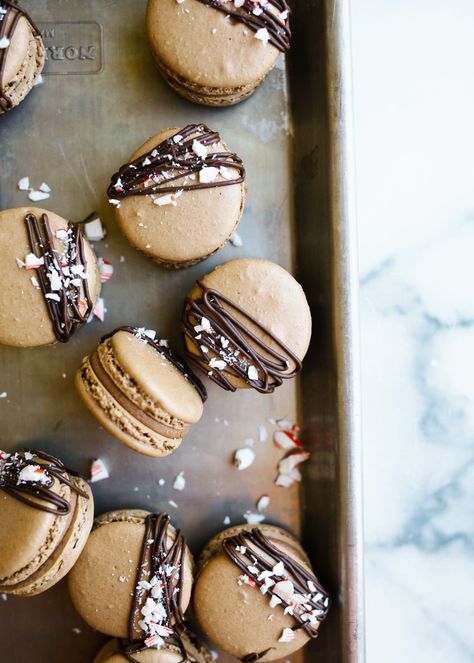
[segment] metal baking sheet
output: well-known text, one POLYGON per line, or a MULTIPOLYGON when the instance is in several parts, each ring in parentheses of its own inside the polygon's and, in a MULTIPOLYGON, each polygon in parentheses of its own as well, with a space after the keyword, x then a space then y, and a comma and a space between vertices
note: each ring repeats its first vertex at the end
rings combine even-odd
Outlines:
MULTIPOLYGON (((157 73, 147 46, 144 29, 145 0, 23 0, 42 28, 48 55, 43 85, 34 90, 20 107, 0 118, 0 207, 7 208, 29 204, 25 193, 16 190, 16 182, 27 174, 35 187, 45 180, 54 192, 43 206, 78 221, 96 209, 108 228, 107 240, 94 244, 98 254, 114 263, 114 278, 102 288, 107 310, 105 322, 92 321, 66 345, 30 350, 0 348, 0 391, 8 394, 0 402, 0 446, 9 450, 26 445, 47 449, 87 475, 92 457, 102 457, 111 471, 110 479, 93 485, 97 512, 126 506, 168 511, 185 532, 196 555, 209 537, 221 529, 226 515, 236 524, 263 492, 272 496, 267 520, 300 532, 319 576, 336 600, 318 639, 291 660, 325 663, 361 663, 364 659, 358 413, 356 289, 350 121, 350 95, 347 3, 339 0, 294 0, 293 49, 285 64, 283 56, 260 90, 250 100, 230 109, 212 109, 196 106, 173 94, 157 73), (205 415, 174 454, 159 461, 138 455, 110 437, 85 410, 74 390, 73 375, 83 355, 91 351, 101 335, 122 324, 137 324, 154 328, 180 347, 179 318, 183 298, 196 279, 221 262, 241 256, 267 257, 292 271, 303 284, 313 311, 314 335, 301 378, 283 385, 271 396, 245 391, 229 395, 210 383, 205 415), (242 156, 247 168, 248 199, 239 231, 243 247, 229 245, 205 262, 184 271, 165 271, 129 246, 118 231, 105 193, 109 178, 143 140, 165 127, 202 121, 219 130, 230 146, 242 156), (267 419, 285 416, 301 423, 304 443, 313 453, 301 489, 278 489, 273 483, 279 453, 270 442, 258 442, 258 425, 273 431, 267 419), (238 473, 231 465, 232 452, 248 438, 255 439, 256 462, 248 471, 238 473), (186 488, 181 494, 172 489, 173 479, 180 470, 185 472, 186 488)), ((38 598, 0 600, 1 663, 88 663, 106 638, 83 624, 70 605, 64 581, 38 598)))

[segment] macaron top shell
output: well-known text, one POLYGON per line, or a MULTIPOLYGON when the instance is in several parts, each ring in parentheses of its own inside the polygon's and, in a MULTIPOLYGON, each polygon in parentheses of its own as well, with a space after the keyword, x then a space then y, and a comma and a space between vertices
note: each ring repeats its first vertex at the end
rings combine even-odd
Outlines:
MULTIPOLYGON (((27 576, 31 571, 31 567, 39 566, 55 547, 70 523, 71 516, 56 516, 23 503, 0 489, 0 585, 4 579, 15 577, 18 582, 22 579, 22 571, 28 570, 27 576)), ((69 487, 61 484, 56 480, 51 490, 71 503, 73 513, 76 497, 69 487)))
MULTIPOLYGON (((33 214, 38 219, 46 213, 53 236, 53 244, 60 254, 64 251, 63 242, 56 237, 54 233, 66 227, 68 223, 65 219, 51 211, 33 207, 23 207, 0 212, 0 344, 23 347, 41 346, 54 343, 58 340, 51 321, 43 292, 32 281, 32 277, 36 278, 36 269, 19 268, 17 259, 24 261, 26 256, 32 252, 29 242, 25 220, 26 215, 33 214)), ((96 258, 87 240, 83 238, 86 269, 91 300, 95 303, 100 290, 100 281, 96 258)), ((85 312, 85 306, 80 306, 81 311, 85 312)))
MULTIPOLYGON (((201 283, 207 288, 216 290, 251 316, 270 332, 270 336, 238 311, 232 311, 232 315, 252 332, 267 346, 278 352, 282 352, 277 339, 291 350, 302 361, 310 344, 312 325, 311 314, 305 294, 301 286, 284 268, 267 260, 246 258, 235 260, 222 264, 201 279, 201 283)), ((226 372, 226 378, 237 388, 247 387, 250 385, 239 377, 226 372)), ((198 283, 188 295, 191 300, 198 300, 202 294, 202 289, 198 283)), ((192 354, 195 344, 192 339, 186 337, 187 348, 192 354)))
MULTIPOLYGON (((145 520, 149 513, 145 511, 131 509, 109 512, 96 519, 94 528, 81 556, 69 576, 69 586, 70 594, 76 609, 84 620, 93 628, 116 638, 128 638, 133 595, 137 584, 141 579, 138 572, 146 530, 145 520)), ((180 605, 183 612, 189 604, 191 592, 193 563, 191 554, 186 546, 184 560, 184 566, 181 570, 183 586, 180 596, 180 605)), ((168 546, 172 544, 177 531, 170 525, 168 531, 168 546)), ((134 638, 139 639, 144 635, 137 628, 134 638)))
POLYGON ((188 81, 204 86, 214 87, 222 89, 246 86, 262 79, 274 65, 281 51, 269 43, 265 45, 261 40, 255 38, 255 32, 241 22, 226 18, 226 14, 197 0, 187 0, 179 4, 175 0, 149 0, 147 14, 147 29, 149 42, 156 57, 162 65, 188 81))
MULTIPOLYGON (((269 595, 261 592, 258 587, 243 584, 237 580, 243 572, 222 549, 222 540, 252 527, 238 526, 224 531, 210 541, 198 565, 198 572, 195 585, 193 602, 196 617, 200 626, 208 637, 219 647, 236 657, 241 658, 254 653, 260 654, 269 650, 260 660, 269 661, 288 656, 306 644, 310 638, 304 629, 294 630, 294 637, 290 643, 279 642, 284 629, 292 629, 296 623, 292 616, 284 613, 284 609, 279 605, 273 608, 269 604, 269 595)), ((298 541, 288 533, 276 527, 262 525, 258 527, 272 543, 310 572, 311 567, 307 558, 298 541)))
POLYGON ((128 377, 159 406, 171 415, 189 424, 195 423, 201 418, 203 410, 203 402, 198 392, 189 380, 184 379, 183 373, 161 354, 147 343, 132 334, 125 331, 119 331, 111 337, 110 342, 113 349, 113 353, 118 363, 128 377))
MULTIPOLYGON (((2 77, 2 81, 4 88, 13 81, 28 55, 29 45, 33 32, 33 28, 26 17, 22 16, 19 20, 10 41, 5 60, 4 69, 2 77)), ((7 20, 7 32, 16 17, 16 10, 9 13, 7 20)))
MULTIPOLYGON (((132 195, 122 199, 116 211, 117 222, 130 243, 147 254, 171 265, 199 260, 220 248, 229 238, 239 221, 245 198, 245 186, 243 182, 224 186, 184 191, 177 200, 176 207, 170 204, 161 206, 155 204, 150 196, 132 195)), ((148 139, 130 158, 131 162, 150 151, 157 145, 179 131, 177 128, 169 128, 148 139)), ((208 154, 229 150, 222 140, 208 147, 208 154)), ((154 197, 160 197, 158 192, 154 197)), ((180 6, 173 0, 176 6, 180 6)))
MULTIPOLYGON (((168 641, 158 649, 156 648, 149 648, 133 654, 133 658, 139 663, 182 663, 183 657, 180 649, 176 644, 172 644, 168 641)), ((210 652, 202 645, 198 644, 185 633, 182 636, 182 641, 187 653, 189 663, 212 663, 213 658, 210 652)), ((117 640, 113 640, 106 643, 95 658, 93 663, 125 663, 128 659, 119 650, 119 644, 117 640)))

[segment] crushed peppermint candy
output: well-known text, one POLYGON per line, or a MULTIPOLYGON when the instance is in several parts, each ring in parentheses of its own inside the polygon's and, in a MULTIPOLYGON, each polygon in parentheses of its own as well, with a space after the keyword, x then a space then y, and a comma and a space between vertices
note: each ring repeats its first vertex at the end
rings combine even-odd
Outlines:
POLYGON ((180 491, 181 491, 185 488, 186 482, 184 475, 184 471, 181 471, 176 477, 174 482, 173 485, 173 489, 180 491))
POLYGON ((50 197, 50 193, 38 190, 30 190, 28 194, 28 198, 32 201, 34 202, 38 202, 49 198, 50 197))
POLYGON ((223 522, 224 526, 225 524, 226 526, 231 524, 231 520, 229 516, 225 516, 223 522))
POLYGON ((174 508, 178 508, 178 504, 173 500, 168 500, 168 503, 174 508))
POLYGON ((290 628, 285 628, 282 633, 282 634, 279 639, 279 642, 285 643, 289 643, 293 640, 295 636, 295 632, 290 628))
POLYGON ((284 430, 276 430, 273 435, 273 441, 275 446, 281 449, 285 449, 286 450, 294 448, 301 448, 304 446, 302 444, 292 432, 284 430))
POLYGON ((234 466, 239 470, 244 470, 251 466, 254 461, 256 456, 252 449, 248 447, 243 447, 235 451, 233 461, 234 466))
POLYGON ((102 322, 104 321, 106 311, 104 299, 101 297, 99 297, 94 307, 92 312, 93 316, 94 316, 102 322))
POLYGON ((30 184, 29 177, 25 176, 18 181, 17 185, 17 189, 23 191, 29 191, 30 189, 30 184))
POLYGON ((249 511, 248 511, 243 514, 244 519, 246 520, 248 524, 252 524, 253 525, 259 524, 265 520, 265 516, 264 514, 256 513, 249 511))
POLYGON ((265 47, 268 43, 270 39, 270 35, 267 29, 268 28, 260 28, 260 29, 256 31, 254 37, 259 40, 263 42, 263 43, 265 47))
POLYGON ((270 498, 267 494, 263 494, 258 500, 256 504, 257 508, 258 513, 267 509, 270 503, 270 498))
POLYGON ((113 265, 108 261, 101 257, 98 257, 98 263, 100 278, 101 283, 109 281, 112 278, 114 271, 113 265))
POLYGON ((214 181, 219 174, 219 169, 214 167, 210 166, 208 167, 203 167, 199 172, 199 181, 202 183, 210 183, 214 181))
POLYGON ((179 190, 174 193, 170 193, 159 197, 154 199, 153 202, 155 205, 162 206, 171 205, 175 207, 177 204, 177 199, 181 196, 183 192, 182 190, 179 190))
POLYGON ((100 481, 109 478, 110 474, 104 462, 99 458, 93 460, 91 464, 90 475, 90 482, 92 483, 100 481))
POLYGON ((229 240, 232 246, 237 247, 241 247, 243 246, 243 242, 240 236, 237 232, 234 232, 231 236, 229 240))
POLYGON ((192 145, 192 149, 195 154, 199 157, 203 159, 207 157, 208 152, 207 147, 196 139, 194 139, 192 145))
MULTIPOLYGON (((6 391, 2 391, 4 392, 0 392, 0 398, 2 399, 7 398, 8 395, 6 391)), ((1 455, 0 457, 1 459, 1 455)))
POLYGON ((83 224, 86 236, 89 241, 99 241, 103 240, 106 236, 106 231, 104 226, 100 218, 97 217, 83 224))
POLYGON ((18 473, 17 486, 24 482, 32 482, 44 484, 51 484, 51 478, 44 469, 38 465, 27 465, 18 473))
POLYGON ((10 40, 5 36, 1 38, 0 39, 0 49, 6 49, 8 48, 10 44, 10 40))

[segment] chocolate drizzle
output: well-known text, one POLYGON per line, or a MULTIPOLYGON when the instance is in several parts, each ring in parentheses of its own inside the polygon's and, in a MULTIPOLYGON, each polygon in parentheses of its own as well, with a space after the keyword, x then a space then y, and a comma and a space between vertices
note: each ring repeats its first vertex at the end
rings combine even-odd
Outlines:
POLYGON ((182 373, 186 380, 190 382, 197 391, 203 402, 207 401, 207 392, 201 381, 192 371, 183 359, 176 353, 167 346, 160 344, 159 340, 152 338, 145 333, 146 330, 130 326, 122 326, 101 337, 101 342, 108 340, 115 334, 120 331, 124 331, 130 333, 149 345, 172 364, 176 368, 182 373))
POLYGON ((39 221, 34 214, 30 213, 25 217, 25 221, 31 250, 36 257, 44 259, 44 263, 36 268, 39 285, 43 293, 49 316, 52 322, 55 335, 60 342, 67 342, 79 326, 86 322, 92 310, 93 306, 86 277, 80 275, 80 271, 84 274, 87 267, 82 231, 80 227, 73 225, 68 226, 64 231, 65 236, 65 252, 61 255, 54 247, 53 237, 47 215, 43 213, 39 221), (60 286, 58 290, 52 290, 52 276, 60 280, 60 286), (78 274, 71 273, 75 268, 79 270, 78 274), (81 313, 81 307, 86 309, 81 313), (83 294, 85 301, 81 300, 83 294))
POLYGON ((121 167, 117 174, 113 175, 107 192, 110 200, 114 200, 136 195, 171 194, 183 191, 194 190, 231 185, 243 182, 245 177, 245 169, 241 160, 235 153, 227 152, 210 153, 205 156, 199 156, 192 150, 195 139, 206 148, 220 142, 220 135, 203 124, 191 124, 184 128, 155 146, 152 150, 121 167), (211 182, 199 181, 195 183, 188 181, 205 168, 231 169, 232 179, 227 179, 220 174, 211 182))
MULTIPOLYGON (((5 38, 11 41, 21 18, 24 17, 29 23, 36 35, 40 36, 39 30, 32 20, 29 14, 15 2, 7 0, 0 0, 0 39, 5 38), (6 10, 4 14, 2 10, 6 10)), ((0 49, 0 108, 5 111, 11 109, 13 105, 12 101, 4 89, 4 84, 3 80, 9 48, 9 44, 6 48, 0 49)))
POLYGON ((203 292, 198 300, 187 297, 182 317, 185 336, 193 343, 193 351, 188 351, 188 356, 217 384, 230 392, 237 389, 228 378, 226 374, 239 378, 261 393, 270 393, 286 379, 292 378, 302 369, 302 362, 288 347, 254 317, 216 290, 205 286, 200 280, 197 284, 203 292), (245 324, 253 324, 277 345, 278 351, 271 347, 245 324), (244 321, 235 316, 236 312, 244 321))
POLYGON ((41 451, 27 449, 10 455, 0 452, 0 489, 22 502, 39 510, 60 516, 65 516, 70 513, 71 506, 68 501, 52 490, 55 480, 67 486, 73 491, 82 497, 88 499, 88 495, 83 491, 70 479, 69 475, 77 477, 78 475, 65 467, 61 461, 53 456, 41 451), (21 478, 21 472, 27 468, 32 468, 32 473, 26 478, 21 478), (31 474, 39 476, 35 481, 31 474))
POLYGON ((290 10, 289 6, 285 0, 244 0, 242 7, 236 7, 232 0, 199 0, 199 1, 220 11, 233 19, 241 22, 255 32, 265 28, 268 32, 268 41, 280 51, 285 52, 290 48, 291 33, 288 18, 290 14, 290 10))
POLYGON ((186 629, 183 612, 181 608, 181 599, 183 591, 183 573, 186 545, 180 530, 176 530, 173 543, 168 547, 168 534, 170 519, 166 513, 148 515, 145 520, 145 531, 136 585, 133 596, 129 622, 129 642, 121 642, 121 652, 131 663, 138 663, 133 656, 151 646, 162 645, 165 641, 178 647, 183 657, 183 661, 187 660, 186 650, 181 635, 186 629), (148 626, 143 623, 143 608, 151 598, 155 603, 155 610, 160 614, 157 625, 155 621, 148 626), (144 637, 137 641, 136 632, 145 631, 144 637), (149 638, 153 638, 157 634, 159 643, 150 643, 149 638), (157 633, 161 628, 168 633, 161 636, 157 633))
MULTIPOLYGON (((285 608, 292 608, 292 615, 297 624, 293 627, 293 631, 304 629, 310 637, 317 638, 319 623, 325 619, 329 610, 330 600, 329 595, 313 574, 292 558, 273 544, 257 527, 249 531, 245 530, 235 536, 225 539, 222 544, 222 548, 229 557, 244 573, 244 578, 250 578, 256 586, 265 587, 265 593, 279 600, 279 604, 285 608), (294 600, 285 601, 281 594, 274 591, 276 586, 281 581, 290 581, 294 590, 291 596, 294 600), (283 569, 274 570, 277 563, 283 563, 283 569), (263 580, 260 576, 264 573, 263 580)), ((246 663, 258 660, 264 656, 269 650, 258 654, 252 653, 242 659, 246 663)))

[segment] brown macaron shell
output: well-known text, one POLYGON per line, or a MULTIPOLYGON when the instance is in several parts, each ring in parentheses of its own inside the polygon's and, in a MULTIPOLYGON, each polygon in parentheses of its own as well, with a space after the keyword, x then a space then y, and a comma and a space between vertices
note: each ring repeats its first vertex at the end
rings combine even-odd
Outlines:
POLYGON ((70 481, 87 494, 88 498, 83 497, 66 485, 61 483, 56 478, 51 490, 70 503, 71 509, 69 513, 63 516, 49 513, 22 502, 15 497, 0 489, 0 592, 29 596, 41 593, 62 579, 72 567, 79 556, 85 544, 93 523, 93 497, 89 485, 83 479, 69 475, 70 481))
MULTIPOLYGON (((131 244, 163 266, 175 269, 187 267, 207 258, 225 245, 238 225, 243 211, 245 199, 245 184, 241 183, 194 190, 185 190, 177 200, 176 206, 170 205, 159 206, 153 203, 153 199, 149 196, 134 195, 123 198, 116 210, 116 219, 121 230, 131 244)), ((145 154, 167 138, 178 132, 179 128, 171 128, 162 131, 145 142, 130 158, 129 163, 145 154)), ((229 150, 223 140, 208 147, 208 154, 229 150)), ((160 196, 159 192, 154 195, 155 199, 160 196)), ((219 174, 217 179, 223 179, 219 174)))
MULTIPOLYGON (((196 579, 193 596, 194 613, 200 627, 207 637, 218 647, 237 658, 243 658, 252 653, 261 653, 270 648, 270 651, 259 659, 264 662, 278 659, 289 656, 307 643, 310 638, 304 630, 296 630, 294 639, 288 643, 279 642, 283 629, 295 627, 295 621, 291 615, 285 615, 281 606, 272 609, 269 605, 269 596, 261 593, 258 587, 238 584, 237 579, 242 573, 241 569, 231 560, 222 548, 222 540, 236 535, 245 530, 251 530, 252 526, 242 525, 230 528, 220 533, 209 541, 198 562, 196 579)), ((297 539, 287 532, 277 527, 266 525, 258 525, 260 529, 270 542, 311 572, 311 566, 307 556, 297 539)))
MULTIPOLYGON (((231 261, 220 265, 201 279, 204 286, 216 290, 248 313, 285 345, 302 361, 310 344, 312 327, 311 312, 303 289, 290 273, 275 263, 263 259, 245 258, 231 261)), ((237 310, 232 314, 269 347, 277 351, 281 350, 275 340, 250 321, 246 320, 237 310)), ((198 361, 206 373, 211 370, 210 365, 198 357, 197 345, 191 338, 185 336, 187 349, 198 361)), ((224 371, 225 376, 235 388, 250 388, 249 384, 239 376, 224 371)), ((191 300, 198 300, 202 294, 202 288, 197 283, 188 295, 191 300)), ((215 356, 212 352, 207 352, 206 359, 215 356)))
MULTIPOLYGON (((7 111, 16 106, 26 97, 40 75, 45 63, 45 50, 43 42, 26 17, 22 16, 19 20, 10 41, 5 57, 3 74, 1 78, 2 92, 8 99, 10 103, 0 100, 0 114, 7 111)), ((7 34, 11 25, 15 19, 17 12, 13 10, 8 14, 6 30, 7 34)))
MULTIPOLYGON (((96 519, 93 530, 79 560, 68 577, 70 596, 79 615, 93 628, 113 637, 128 639, 133 594, 139 578, 138 574, 144 537, 146 530, 145 521, 150 512, 140 510, 131 509, 108 512, 96 519)), ((189 604, 193 579, 193 560, 189 550, 186 546, 183 574, 183 589, 180 602, 183 613, 189 604)), ((174 541, 176 530, 170 525, 168 531, 168 546, 174 541)), ((139 639, 142 634, 137 632, 134 638, 139 639)))
POLYGON ((154 457, 166 456, 177 448, 193 423, 202 417, 203 405, 200 395, 190 381, 165 357, 137 336, 126 331, 118 331, 109 338, 101 342, 93 354, 85 358, 76 375, 75 383, 79 393, 88 409, 113 436, 137 452, 154 457))
POLYGON ((150 46, 159 68, 167 81, 175 91, 194 102, 214 106, 232 105, 248 97, 262 82, 275 63, 280 53, 278 49, 255 38, 255 32, 241 22, 227 18, 226 14, 197 0, 185 0, 181 3, 171 0, 149 0, 147 14, 147 30, 150 46))
MULTIPOLYGON (((180 648, 176 645, 166 642, 160 649, 152 648, 133 654, 133 658, 139 663, 182 663, 183 659, 180 648)), ((187 634, 183 634, 181 638, 187 653, 187 661, 190 663, 213 663, 213 658, 210 652, 202 644, 190 639, 187 634)), ((129 660, 121 653, 118 640, 114 639, 106 643, 94 659, 93 663, 125 663, 129 660)))
MULTIPOLYGON (((21 207, 0 212, 0 281, 2 285, 0 292, 0 344, 19 347, 29 347, 42 346, 56 343, 57 339, 42 290, 34 286, 31 279, 36 276, 36 270, 19 269, 16 259, 24 260, 26 255, 32 252, 29 242, 25 220, 26 215, 32 214, 39 218, 46 213, 53 233, 66 227, 68 223, 64 218, 50 211, 34 207, 21 207)), ((84 237, 84 253, 87 264, 88 284, 91 298, 94 303, 100 294, 100 279, 96 257, 88 241, 84 237)), ((53 245, 60 253, 63 249, 63 243, 53 235, 53 245)), ((81 313, 85 312, 85 307, 80 307, 81 313)))

